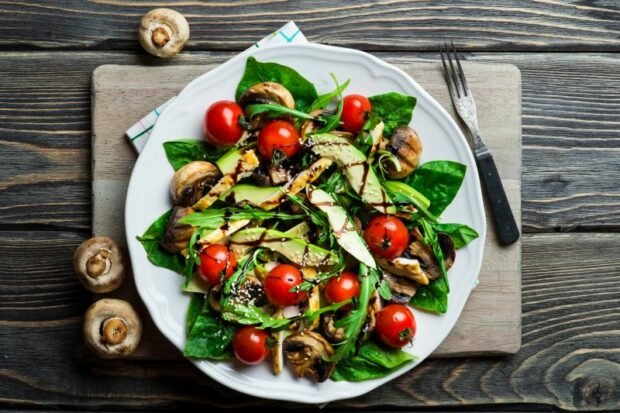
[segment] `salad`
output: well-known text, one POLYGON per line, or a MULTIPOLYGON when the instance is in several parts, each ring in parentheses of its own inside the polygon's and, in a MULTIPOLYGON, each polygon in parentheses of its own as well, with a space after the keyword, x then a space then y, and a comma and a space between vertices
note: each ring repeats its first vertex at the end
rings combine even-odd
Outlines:
POLYGON ((184 276, 183 291, 191 297, 186 319, 185 356, 192 359, 235 360, 245 364, 271 363, 275 375, 289 366, 295 374, 321 383, 327 379, 357 381, 384 377, 416 359, 404 346, 415 346, 416 324, 413 308, 439 314, 447 312, 449 291, 448 272, 456 260, 457 251, 479 236, 476 231, 464 224, 440 222, 440 216, 456 196, 466 173, 465 165, 445 159, 420 164, 423 147, 422 138, 409 127, 417 99, 393 92, 372 96, 346 93, 350 80, 341 83, 333 74, 334 89, 320 96, 313 84, 290 67, 249 58, 233 99, 214 102, 205 110, 202 138, 174 140, 163 143, 166 155, 175 172, 169 188, 173 208, 158 218, 139 238, 152 264, 172 270, 184 276))

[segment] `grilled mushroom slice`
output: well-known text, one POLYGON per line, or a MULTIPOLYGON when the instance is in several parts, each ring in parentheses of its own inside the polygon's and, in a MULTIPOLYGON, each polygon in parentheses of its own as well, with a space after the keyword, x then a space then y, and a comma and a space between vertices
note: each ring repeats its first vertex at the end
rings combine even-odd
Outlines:
POLYGON ((218 312, 222 311, 221 310, 220 302, 221 294, 221 284, 214 284, 209 290, 208 297, 208 301, 209 303, 211 308, 218 312))
POLYGON ((218 181, 221 176, 219 169, 212 163, 204 161, 193 161, 180 168, 173 176, 170 187, 170 195, 172 200, 175 205, 186 206, 190 206, 194 204, 218 181))
POLYGON ((180 52, 189 38, 190 30, 187 20, 178 12, 174 10, 166 8, 158 8, 150 11, 143 16, 140 23, 139 32, 139 41, 142 47, 149 53, 158 57, 167 58, 175 55, 180 52))
POLYGON ((385 270, 395 275, 408 278, 422 285, 428 285, 429 281, 427 274, 424 271, 419 260, 405 257, 404 256, 391 259, 376 258, 376 262, 385 270))
POLYGON ((407 304, 415 294, 417 292, 418 284, 408 278, 396 276, 389 273, 384 272, 384 277, 392 293, 392 297, 391 301, 397 303, 403 304, 407 304))
POLYGON ((141 320, 131 305, 126 301, 115 299, 105 298, 94 303, 86 312, 83 327, 83 332, 86 344, 90 349, 102 358, 111 358, 124 356, 133 352, 137 347, 140 341, 142 333, 141 320))
POLYGON ((333 348, 320 334, 310 331, 303 331, 294 334, 286 338, 284 342, 283 349, 288 360, 292 364, 294 372, 298 377, 307 376, 317 382, 323 382, 329 378, 335 367, 335 363, 330 361, 334 354, 333 348))
POLYGON ((162 248, 171 253, 177 253, 185 249, 193 233, 194 229, 191 225, 185 224, 180 224, 179 221, 182 217, 189 215, 195 212, 192 207, 184 207, 178 206, 173 209, 173 211, 168 221, 164 235, 160 242, 162 248))
POLYGON ((361 343, 367 340, 373 332, 376 325, 376 313, 381 310, 381 301, 378 292, 374 291, 370 297, 368 305, 368 313, 365 321, 362 327, 359 339, 361 343))
MULTIPOLYGON (((433 252, 431 247, 422 242, 422 235, 418 227, 412 231, 412 238, 416 240, 410 244, 405 256, 418 260, 425 275, 431 280, 437 279, 441 274, 441 268, 433 252)), ((456 251, 453 241, 446 233, 438 233, 439 244, 443 253, 446 270, 450 269, 454 263, 456 251)))
POLYGON ((244 107, 250 104, 271 103, 276 103, 291 109, 295 109, 295 101, 291 93, 281 84, 273 82, 262 82, 252 86, 246 90, 239 100, 240 105, 244 107))
MULTIPOLYGON (((300 137, 303 142, 306 138, 309 134, 314 133, 314 132, 321 127, 320 122, 313 120, 305 120, 302 124, 300 131, 300 137)), ((327 110, 320 109, 310 112, 310 115, 314 117, 318 117, 322 115, 327 114, 327 110)))
POLYGON ((321 322, 324 335, 333 343, 337 343, 342 341, 346 338, 345 334, 345 330, 343 327, 337 328, 334 324, 336 320, 334 313, 327 313, 322 316, 321 322))
POLYGON ((401 126, 394 130, 387 149, 394 154, 399 161, 401 167, 399 171, 392 164, 386 164, 389 179, 401 179, 409 175, 414 171, 418 164, 422 153, 422 143, 420 137, 414 130, 407 126, 401 126))
POLYGON ((125 274, 124 259, 120 248, 113 240, 107 237, 94 237, 83 242, 76 250, 73 257, 73 261, 74 269, 81 283, 88 289, 96 293, 104 293, 113 291, 121 285, 124 279, 125 274))

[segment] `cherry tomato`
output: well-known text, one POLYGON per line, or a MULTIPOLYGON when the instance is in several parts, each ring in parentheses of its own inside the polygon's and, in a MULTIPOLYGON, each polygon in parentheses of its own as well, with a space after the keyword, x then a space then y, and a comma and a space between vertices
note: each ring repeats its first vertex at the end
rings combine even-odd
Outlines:
POLYGON ((214 244, 203 249, 200 253, 200 269, 199 274, 203 280, 212 285, 220 282, 223 275, 227 278, 230 277, 235 270, 236 266, 236 259, 235 254, 224 245, 214 244))
POLYGON ((342 120, 344 129, 350 132, 356 133, 360 131, 364 125, 372 108, 370 101, 364 96, 356 94, 348 95, 343 98, 343 109, 341 119, 342 120))
POLYGON ((265 125, 261 130, 258 137, 258 148, 261 155, 267 159, 271 159, 276 149, 285 154, 287 158, 292 158, 299 149, 301 145, 298 132, 292 124, 282 120, 275 120, 265 125))
POLYGON ((235 357, 240 361, 249 365, 254 365, 259 363, 266 359, 269 353, 269 350, 267 346, 267 339, 269 338, 269 334, 265 331, 252 326, 245 326, 236 332, 235 337, 234 335, 232 346, 235 357))
POLYGON ((375 331, 379 338, 387 345, 394 348, 400 348, 411 342, 416 332, 416 323, 413 315, 409 308, 401 304, 389 304, 376 314, 376 324, 375 331))
POLYGON ((270 303, 277 306, 284 307, 298 304, 306 297, 306 292, 291 292, 290 290, 298 285, 302 283, 302 276, 300 270, 294 266, 287 264, 280 264, 272 269, 267 275, 264 281, 264 285, 265 293, 270 303))
POLYGON ((340 276, 329 279, 325 288, 325 297, 329 303, 338 303, 359 296, 360 292, 360 284, 358 276, 354 272, 348 271, 344 271, 340 276))
POLYGON ((378 215, 370 221, 364 233, 364 237, 372 253, 376 256, 389 259, 400 256, 406 249, 409 243, 409 237, 407 229, 400 219, 387 215, 378 215))
POLYGON ((214 103, 208 108, 205 114, 203 126, 203 134, 206 139, 213 144, 229 146, 235 144, 242 136, 244 131, 239 122, 239 118, 243 116, 243 110, 238 104, 232 101, 222 100, 214 103))

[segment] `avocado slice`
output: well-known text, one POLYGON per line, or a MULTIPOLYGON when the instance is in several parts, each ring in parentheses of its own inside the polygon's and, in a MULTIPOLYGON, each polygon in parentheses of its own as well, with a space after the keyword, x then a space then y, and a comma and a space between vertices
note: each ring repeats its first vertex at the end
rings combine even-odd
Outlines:
POLYGON ((238 163, 241 159, 244 149, 232 148, 228 151, 217 160, 214 162, 219 169, 222 174, 225 175, 232 173, 236 168, 238 163))
POLYGON ((366 245, 359 234, 355 225, 351 220, 343 207, 341 207, 329 193, 318 188, 313 187, 309 187, 307 191, 308 200, 322 211, 326 213, 329 223, 333 230, 337 241, 343 248, 347 252, 359 261, 371 268, 376 268, 376 264, 366 245))
POLYGON ((384 214, 396 214, 396 208, 382 186, 378 178, 369 164, 365 156, 346 139, 329 134, 318 134, 312 136, 309 141, 312 146, 312 151, 320 156, 330 159, 337 163, 344 171, 345 175, 352 187, 360 196, 365 202, 384 214))
POLYGON ((261 187, 249 184, 236 184, 233 188, 222 195, 219 200, 227 201, 235 204, 239 204, 245 201, 253 205, 258 206, 261 202, 261 201, 274 194, 280 191, 280 187, 275 186, 271 187, 261 187))
POLYGON ((238 260, 248 254, 250 250, 256 247, 261 247, 266 248, 278 253, 297 265, 301 267, 307 266, 314 267, 318 267, 335 265, 338 261, 338 257, 332 252, 315 245, 309 243, 302 239, 291 237, 291 235, 280 231, 260 227, 246 229, 239 231, 230 238, 229 246, 236 256, 238 260))

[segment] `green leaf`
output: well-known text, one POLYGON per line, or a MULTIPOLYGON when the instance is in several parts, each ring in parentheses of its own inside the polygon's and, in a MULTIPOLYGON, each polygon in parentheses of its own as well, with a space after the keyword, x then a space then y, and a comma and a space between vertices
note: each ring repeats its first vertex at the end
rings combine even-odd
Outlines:
POLYGON ((206 209, 183 217, 178 221, 183 224, 187 224, 196 227, 201 227, 204 229, 216 229, 220 227, 227 221, 250 219, 262 220, 273 219, 277 219, 282 221, 300 219, 305 217, 301 214, 294 214, 272 211, 267 211, 257 208, 247 206, 242 208, 236 208, 232 207, 216 209, 206 209))
POLYGON ((406 364, 415 360, 415 356, 401 350, 387 349, 373 341, 367 341, 361 346, 357 355, 349 359, 340 361, 336 366, 335 370, 330 379, 336 381, 359 381, 380 378, 388 375, 399 369, 406 364))
POLYGON ((253 325, 261 329, 269 328, 278 329, 290 324, 291 320, 284 318, 276 318, 265 312, 255 305, 240 303, 236 302, 232 303, 230 299, 226 299, 222 308, 222 318, 227 321, 245 325, 253 325))
POLYGON ((448 301, 448 286, 446 281, 446 277, 442 275, 437 279, 429 283, 429 285, 421 286, 417 291, 410 303, 413 306, 419 309, 442 314, 447 311, 448 301))
POLYGON ((466 166, 457 162, 441 160, 437 161, 430 161, 420 166, 412 175, 408 177, 406 183, 424 195, 430 202, 429 210, 434 216, 439 217, 452 201, 456 195, 463 181, 466 170, 466 166))
POLYGON ((343 110, 343 105, 342 92, 346 87, 349 84, 350 80, 347 80, 341 88, 336 78, 332 73, 331 76, 334 81, 336 85, 336 90, 331 94, 337 93, 331 97, 330 101, 337 96, 339 99, 337 106, 336 112, 333 114, 325 116, 326 124, 314 133, 327 133, 335 129, 339 126, 343 110))
POLYGON ((336 88, 332 91, 325 94, 319 96, 312 104, 309 110, 309 112, 320 109, 324 109, 328 107, 331 102, 337 97, 341 96, 342 92, 347 88, 351 80, 349 79, 341 85, 339 85, 334 75, 332 73, 331 76, 336 84, 336 88))
POLYGON ((313 102, 317 99, 318 95, 315 86, 296 71, 289 67, 275 63, 267 62, 259 62, 253 57, 249 57, 247 60, 244 74, 238 85, 235 96, 238 101, 246 90, 255 84, 268 81, 280 84, 290 91, 295 100, 297 110, 307 112, 313 102))
POLYGON ((167 158, 175 171, 179 169, 186 164, 193 161, 214 161, 221 157, 226 152, 226 148, 219 148, 212 145, 203 140, 191 139, 183 139, 185 140, 168 141, 163 144, 167 158))
POLYGON ((192 298, 188 312, 187 322, 188 322, 187 336, 184 351, 186 357, 194 358, 220 360, 227 360, 232 358, 230 348, 236 330, 235 326, 222 320, 214 310, 210 308, 207 300, 199 294, 195 294, 192 298), (200 312, 195 314, 197 307, 200 307, 200 312), (194 320, 190 327, 189 325, 192 319, 194 320))
POLYGON ((169 269, 183 275, 185 265, 185 261, 183 257, 178 254, 172 254, 163 249, 160 245, 160 241, 165 232, 166 225, 172 213, 172 209, 158 218, 147 230, 143 235, 137 237, 143 246, 147 254, 147 257, 151 263, 157 266, 169 269))
POLYGON ((248 105, 245 109, 245 113, 251 118, 259 114, 264 113, 268 113, 272 118, 276 118, 282 115, 290 115, 297 118, 317 121, 324 122, 323 119, 312 116, 304 112, 287 108, 287 107, 278 104, 272 103, 266 103, 264 104, 254 104, 248 105))
POLYGON ((405 126, 410 123, 412 116, 413 110, 416 104, 416 98, 393 92, 369 97, 369 100, 372 106, 371 117, 373 114, 382 119, 385 125, 384 135, 391 136, 394 129, 400 126, 405 126))
POLYGON ((453 223, 440 223, 433 226, 435 231, 445 233, 450 236, 450 237, 454 243, 456 249, 462 248, 472 241, 479 237, 479 234, 475 230, 468 226, 463 224, 453 223))
POLYGON ((392 200, 396 203, 412 204, 416 209, 432 222, 437 222, 437 220, 433 214, 429 210, 430 201, 422 194, 410 186, 400 181, 383 181, 382 184, 384 188, 392 200))

